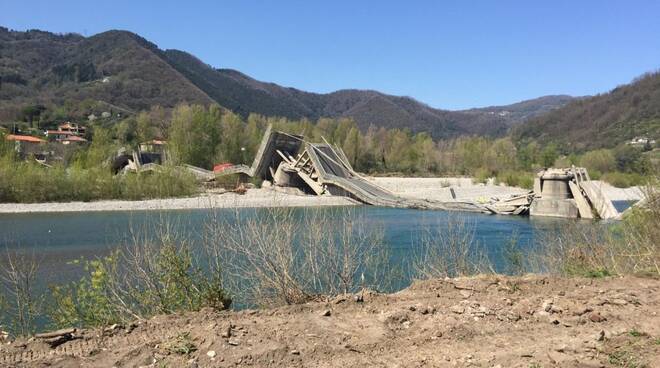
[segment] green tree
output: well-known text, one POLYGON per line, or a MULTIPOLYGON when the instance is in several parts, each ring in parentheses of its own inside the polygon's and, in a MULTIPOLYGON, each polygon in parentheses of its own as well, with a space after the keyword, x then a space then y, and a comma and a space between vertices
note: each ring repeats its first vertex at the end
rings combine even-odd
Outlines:
POLYGON ((552 143, 546 145, 541 152, 540 157, 540 164, 544 167, 552 167, 552 166, 559 156, 558 150, 556 144, 552 143))
POLYGON ((169 132, 169 144, 170 152, 174 161, 180 163, 184 163, 209 169, 212 168, 216 154, 217 146, 220 141, 221 132, 220 117, 220 109, 216 106, 211 106, 208 110, 204 107, 199 105, 179 105, 172 111, 172 120, 169 132))

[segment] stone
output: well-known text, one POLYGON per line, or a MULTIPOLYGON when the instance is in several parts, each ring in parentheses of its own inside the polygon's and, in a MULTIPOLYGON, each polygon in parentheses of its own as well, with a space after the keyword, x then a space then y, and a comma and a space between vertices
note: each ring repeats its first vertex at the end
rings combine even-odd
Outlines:
POLYGON ((327 309, 328 310, 324 310, 321 314, 321 316, 326 317, 332 316, 331 315, 331 310, 327 309))
POLYGON ((216 357, 216 352, 213 350, 209 350, 206 354, 208 357, 212 359, 216 357))
POLYGON ((558 306, 553 304, 550 309, 550 312, 555 313, 563 313, 563 309, 562 308, 558 306))
POLYGON ((294 355, 300 355, 300 351, 293 349, 295 350, 291 350, 291 354, 294 355))
POLYGON ((590 321, 597 323, 599 323, 607 320, 606 318, 599 313, 597 312, 593 313, 591 313, 588 318, 589 318, 590 321))
POLYGON ((547 300, 543 302, 542 306, 542 310, 546 312, 550 312, 553 304, 552 300, 547 300))
POLYGON ((616 298, 618 299, 613 299, 609 301, 610 304, 622 306, 627 305, 628 303, 627 301, 623 299, 620 299, 616 298))
POLYGON ((227 328, 222 331, 221 336, 223 338, 230 338, 231 336, 231 326, 228 326, 227 328))
POLYGON ((583 307, 576 309, 573 313, 574 316, 581 316, 589 312, 592 312, 593 310, 592 308, 588 307, 583 307))
POLYGON ((595 337, 596 341, 604 341, 605 337, 605 331, 601 330, 595 337))
POLYGON ((457 305, 453 305, 455 306, 450 307, 450 311, 457 314, 462 314, 465 312, 465 308, 463 306, 457 305))

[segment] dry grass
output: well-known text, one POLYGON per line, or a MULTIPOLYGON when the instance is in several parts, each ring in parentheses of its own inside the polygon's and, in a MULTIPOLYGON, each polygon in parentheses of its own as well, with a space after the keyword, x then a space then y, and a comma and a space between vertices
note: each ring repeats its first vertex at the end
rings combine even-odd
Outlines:
POLYGON ((272 208, 246 215, 238 211, 228 216, 224 213, 216 211, 208 223, 205 245, 209 254, 224 267, 225 280, 233 280, 232 284, 228 286, 234 295, 245 303, 261 305, 276 305, 306 302, 318 295, 334 295, 356 291, 363 287, 382 288, 388 278, 382 273, 389 261, 388 247, 383 243, 383 230, 377 227, 373 229, 356 210, 323 210, 307 209, 300 212, 289 208, 272 208))
POLYGON ((424 228, 420 237, 420 241, 412 256, 412 273, 415 278, 425 279, 464 276, 489 272, 493 272, 492 263, 475 238, 476 224, 459 213, 450 213, 447 222, 424 228))
POLYGON ((560 227, 545 232, 538 243, 536 250, 531 256, 534 260, 534 272, 546 272, 570 276, 574 275, 598 277, 614 274, 660 275, 660 194, 656 186, 649 185, 646 189, 646 203, 629 211, 620 223, 601 223, 597 224, 578 222, 563 223, 560 227))

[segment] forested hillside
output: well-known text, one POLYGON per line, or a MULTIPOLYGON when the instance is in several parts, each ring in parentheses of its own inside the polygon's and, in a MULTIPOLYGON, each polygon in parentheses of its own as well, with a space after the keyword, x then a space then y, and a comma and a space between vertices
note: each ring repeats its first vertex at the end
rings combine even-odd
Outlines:
POLYGON ((609 92, 588 98, 576 100, 559 109, 555 109, 546 114, 530 119, 527 123, 516 128, 513 135, 518 138, 532 138, 542 142, 554 142, 560 145, 570 147, 572 151, 615 146, 635 137, 642 136, 655 139, 660 139, 660 72, 653 72, 645 75, 635 80, 630 84, 620 86, 609 92))
POLYGON ((337 118, 350 117, 365 131, 370 126, 409 129, 413 132, 427 132, 437 139, 468 135, 504 135, 511 126, 529 117, 554 109, 570 100, 567 96, 550 96, 512 105, 464 111, 449 111, 432 108, 409 97, 393 96, 370 90, 342 90, 327 94, 318 94, 258 81, 238 71, 211 67, 188 53, 176 50, 162 51, 155 45, 135 34, 124 31, 109 31, 86 38, 75 34, 60 35, 36 30, 17 32, 0 27, 0 121, 25 118, 24 109, 31 108, 54 110, 66 105, 66 111, 49 115, 45 119, 82 117, 91 112, 86 106, 100 102, 135 112, 158 105, 169 109, 182 102, 207 104, 215 102, 246 118, 250 113, 315 121, 322 117, 337 118))

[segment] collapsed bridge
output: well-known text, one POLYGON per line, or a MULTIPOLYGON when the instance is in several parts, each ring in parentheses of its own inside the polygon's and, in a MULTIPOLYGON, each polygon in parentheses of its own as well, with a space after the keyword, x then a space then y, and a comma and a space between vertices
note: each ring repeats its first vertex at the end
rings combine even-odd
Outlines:
POLYGON ((305 192, 320 195, 328 194, 348 197, 365 204, 388 207, 421 209, 454 210, 473 212, 492 213, 485 206, 473 202, 453 200, 448 202, 403 198, 381 187, 359 175, 352 167, 343 151, 338 147, 329 143, 312 143, 305 141, 303 136, 273 130, 270 125, 265 133, 253 162, 251 166, 237 165, 223 171, 223 175, 228 174, 240 174, 269 181, 278 186, 299 188, 305 192))

